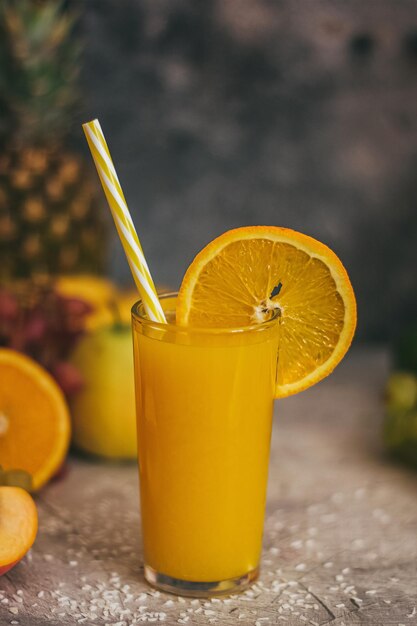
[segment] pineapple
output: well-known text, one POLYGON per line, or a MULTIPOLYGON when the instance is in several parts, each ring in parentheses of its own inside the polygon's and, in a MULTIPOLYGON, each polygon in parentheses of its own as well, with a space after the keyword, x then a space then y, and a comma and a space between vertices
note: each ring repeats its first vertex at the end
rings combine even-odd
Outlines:
POLYGON ((81 46, 76 34, 77 21, 75 14, 64 8, 64 3, 55 0, 1 0, 0 5, 0 280, 82 272, 101 273, 105 259, 105 221, 98 204, 97 183, 90 167, 86 167, 79 155, 67 149, 67 139, 76 115, 78 103, 77 82, 80 64, 81 46))

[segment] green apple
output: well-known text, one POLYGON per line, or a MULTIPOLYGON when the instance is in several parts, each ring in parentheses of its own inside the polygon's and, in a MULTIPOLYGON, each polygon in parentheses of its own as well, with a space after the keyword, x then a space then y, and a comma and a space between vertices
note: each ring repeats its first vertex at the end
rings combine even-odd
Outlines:
POLYGON ((71 409, 73 424, 73 441, 76 447, 88 453, 115 459, 126 459, 135 458, 137 453, 132 338, 130 326, 119 324, 93 330, 80 340, 71 358, 72 362, 82 375, 84 382, 83 389, 75 395, 71 403, 71 409))

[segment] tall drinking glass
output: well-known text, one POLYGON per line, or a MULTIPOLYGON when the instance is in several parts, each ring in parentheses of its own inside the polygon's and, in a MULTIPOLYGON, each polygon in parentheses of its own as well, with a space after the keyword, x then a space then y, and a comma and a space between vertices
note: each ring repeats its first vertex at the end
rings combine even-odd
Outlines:
POLYGON ((138 446, 145 577, 149 583, 161 589, 183 595, 205 596, 235 592, 257 578, 262 539, 279 334, 279 323, 276 317, 263 323, 243 328, 217 329, 197 329, 175 325, 176 293, 160 297, 169 324, 154 323, 147 318, 140 301, 132 309, 138 436, 138 446))

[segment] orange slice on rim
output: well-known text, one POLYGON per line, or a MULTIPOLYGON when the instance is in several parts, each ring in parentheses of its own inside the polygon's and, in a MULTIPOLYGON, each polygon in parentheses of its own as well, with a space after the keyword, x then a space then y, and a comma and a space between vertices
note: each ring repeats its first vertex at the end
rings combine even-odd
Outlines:
POLYGON ((276 392, 276 397, 284 397, 304 390, 327 376, 341 360, 350 346, 356 326, 356 300, 347 272, 336 254, 325 245, 308 236, 289 229, 271 226, 240 227, 225 233, 210 243, 197 255, 184 276, 177 302, 177 324, 198 327, 239 327, 261 322, 269 318, 273 310, 279 308, 281 317, 281 329, 276 392))

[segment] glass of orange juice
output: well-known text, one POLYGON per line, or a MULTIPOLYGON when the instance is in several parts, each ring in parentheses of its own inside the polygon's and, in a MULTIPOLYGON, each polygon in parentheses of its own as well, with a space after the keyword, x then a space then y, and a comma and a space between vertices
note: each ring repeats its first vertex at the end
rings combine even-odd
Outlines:
POLYGON ((194 328, 175 325, 176 293, 160 297, 169 324, 162 324, 148 320, 140 300, 132 309, 138 436, 138 446, 145 577, 148 582, 165 591, 200 597, 234 592, 243 588, 257 578, 262 540, 279 335, 279 324, 276 316, 260 324, 242 328, 214 329, 194 328))

